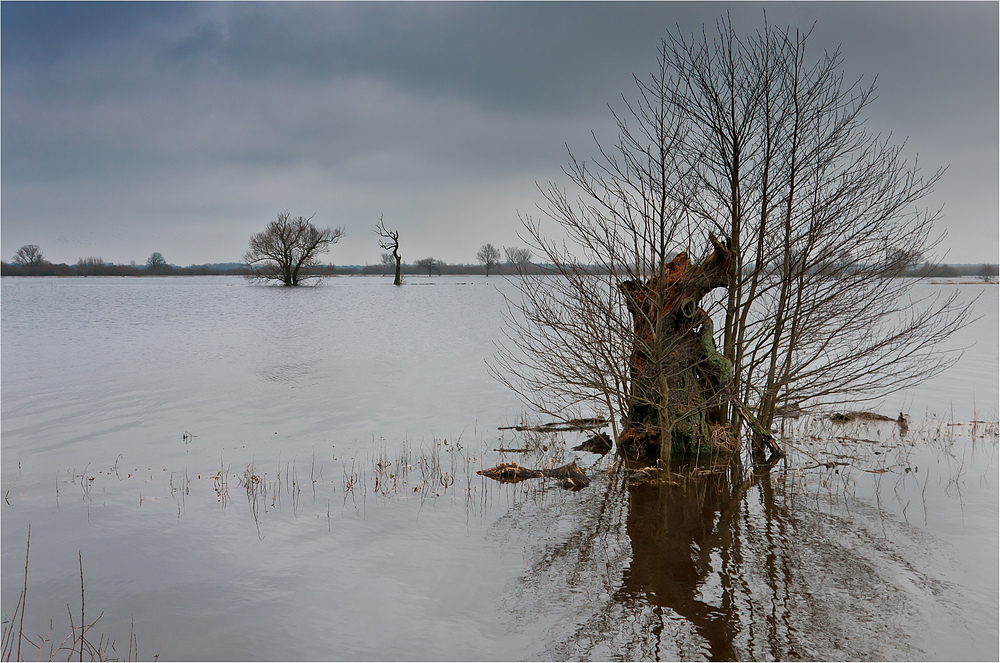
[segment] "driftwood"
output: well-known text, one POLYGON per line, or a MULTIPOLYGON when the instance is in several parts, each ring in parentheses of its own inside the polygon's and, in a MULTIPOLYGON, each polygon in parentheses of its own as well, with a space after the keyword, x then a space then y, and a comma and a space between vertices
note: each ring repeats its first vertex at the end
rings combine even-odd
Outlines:
POLYGON ((523 467, 515 463, 504 463, 493 468, 478 471, 477 474, 490 478, 503 483, 517 483, 528 479, 544 477, 562 479, 562 486, 568 489, 579 490, 589 485, 589 479, 575 462, 557 468, 537 470, 523 467))
MULTIPOLYGON (((834 413, 830 416, 830 420, 836 423, 844 423, 857 420, 864 421, 894 421, 895 419, 881 414, 872 412, 853 411, 842 413, 834 413)), ((901 413, 900 417, 904 416, 901 413)))
POLYGON ((526 425, 506 426, 498 427, 498 430, 513 430, 521 432, 525 431, 546 433, 549 432, 562 432, 592 430, 596 430, 607 427, 609 423, 606 419, 600 418, 584 418, 582 419, 573 419, 563 422, 553 422, 537 425, 526 425))
POLYGON ((600 433, 589 438, 572 449, 575 451, 584 451, 601 455, 605 455, 612 450, 612 443, 610 437, 607 433, 600 433))

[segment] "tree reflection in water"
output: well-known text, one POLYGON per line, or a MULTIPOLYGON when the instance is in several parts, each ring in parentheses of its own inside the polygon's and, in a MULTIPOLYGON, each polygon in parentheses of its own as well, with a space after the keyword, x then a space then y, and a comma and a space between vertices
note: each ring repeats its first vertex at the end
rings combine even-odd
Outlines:
MULTIPOLYGON (((675 467, 675 482, 630 485, 627 469, 619 467, 595 478, 593 493, 561 494, 550 492, 546 499, 518 503, 497 525, 497 532, 515 530, 528 540, 529 572, 512 584, 505 607, 521 623, 545 630, 545 649, 539 655, 544 659, 656 660, 667 659, 912 658, 921 655, 911 636, 919 612, 912 599, 942 600, 941 592, 918 587, 936 585, 906 559, 907 553, 885 545, 884 528, 877 515, 854 504, 849 515, 817 509, 816 496, 787 488, 778 473, 746 472, 737 464, 708 474, 675 467), (909 576, 901 589, 900 574, 909 576)), ((896 543, 917 533, 898 530, 896 543)), ((924 540, 901 545, 926 546, 924 540)))
MULTIPOLYGON (((639 484, 629 487, 629 505, 626 529, 631 544, 632 558, 621 587, 615 594, 615 600, 625 602, 641 597, 654 605, 669 609, 690 623, 707 644, 707 657, 713 660, 730 660, 737 658, 732 645, 734 632, 738 630, 730 586, 733 579, 724 572, 719 574, 721 598, 715 605, 702 591, 714 571, 712 556, 719 555, 724 569, 739 565, 739 550, 732 531, 743 491, 741 484, 734 490, 730 470, 701 476, 692 476, 672 484, 639 484)), ((659 639, 663 621, 652 630, 659 639)))

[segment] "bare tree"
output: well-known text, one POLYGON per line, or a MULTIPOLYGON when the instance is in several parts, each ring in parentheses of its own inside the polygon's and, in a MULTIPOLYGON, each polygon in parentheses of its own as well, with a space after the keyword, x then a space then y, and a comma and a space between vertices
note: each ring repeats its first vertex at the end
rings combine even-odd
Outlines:
POLYGON ((383 249, 391 252, 391 256, 395 262, 395 274, 394 285, 401 286, 401 257, 398 251, 399 247, 399 232, 386 229, 384 225, 384 216, 381 216, 379 222, 376 226, 376 233, 380 237, 379 246, 383 249))
MULTIPOLYGON (((954 296, 914 303, 907 297, 911 283, 897 278, 938 244, 931 231, 938 214, 913 209, 933 189, 943 170, 925 176, 903 157, 903 146, 864 130, 865 112, 875 99, 875 84, 844 84, 840 52, 826 53, 811 65, 806 58, 807 33, 768 28, 750 40, 741 40, 724 19, 713 41, 669 37, 660 52, 675 77, 671 84, 653 92, 690 128, 682 153, 681 172, 691 173, 691 188, 699 193, 683 200, 695 228, 715 230, 729 237, 734 251, 733 281, 719 307, 723 353, 734 364, 734 392, 740 401, 754 405, 760 427, 769 428, 779 405, 875 397, 913 385, 947 366, 950 360, 933 349, 963 322, 966 313, 954 296), (824 265, 840 259, 840 278, 831 278, 824 265)), ((745 414, 737 406, 730 409, 730 423, 737 430, 745 414)))
POLYGON ((153 252, 147 260, 145 265, 147 270, 157 270, 164 267, 168 264, 161 252, 153 252))
POLYGON ((265 230, 250 237, 249 250, 243 255, 243 262, 250 268, 253 278, 280 281, 286 286, 298 286, 305 280, 316 276, 308 271, 319 264, 318 256, 325 252, 345 234, 344 228, 320 229, 311 223, 313 216, 291 218, 289 212, 279 213, 276 221, 270 222, 265 230))
POLYGON ((12 262, 27 268, 36 268, 45 264, 45 259, 38 245, 29 244, 23 246, 18 249, 13 258, 12 262))
MULTIPOLYGON (((582 404, 608 411, 612 422, 640 407, 658 413, 662 441, 694 423, 702 442, 726 435, 738 437, 748 423, 761 443, 779 405, 869 399, 911 386, 950 365, 955 357, 938 351, 939 344, 966 321, 968 310, 954 295, 918 300, 907 297, 912 283, 899 277, 914 257, 929 254, 938 242, 931 235, 935 213, 912 211, 939 179, 941 170, 926 177, 902 156, 902 146, 864 130, 864 114, 875 98, 875 85, 844 84, 838 51, 807 64, 804 34, 766 25, 749 38, 740 38, 724 18, 712 39, 669 35, 661 44, 657 68, 649 78, 635 78, 639 96, 616 115, 619 138, 611 149, 597 144, 597 158, 590 164, 571 155, 567 175, 581 193, 574 201, 556 184, 544 189, 544 215, 561 227, 569 242, 548 240, 532 217, 521 218, 533 249, 556 267, 557 277, 524 281, 520 301, 511 301, 510 344, 499 353, 496 371, 534 407, 553 415, 582 404), (678 413, 672 406, 692 393, 671 387, 680 374, 673 359, 693 334, 714 340, 722 351, 691 360, 714 363, 726 377, 725 388, 678 413), (700 267, 722 243, 730 254, 722 296, 707 296, 702 324, 674 327, 679 309, 701 319, 697 298, 676 296, 698 284, 671 280, 678 253, 700 267), (637 316, 628 296, 629 283, 639 284, 654 301, 637 316), (704 238, 713 233, 722 238, 703 251, 704 238)), ((624 416, 626 431, 637 423, 624 416)))
POLYGON ((428 272, 428 277, 430 277, 434 271, 438 271, 440 274, 440 262, 432 257, 431 257, 421 259, 416 262, 416 266, 428 272))
POLYGON ((505 247, 504 251, 506 258, 508 264, 520 268, 530 263, 534 253, 528 248, 516 247, 505 247))
POLYGON ((488 277, 491 269, 498 264, 501 258, 500 251, 490 243, 483 245, 477 254, 477 258, 479 262, 485 265, 486 269, 486 276, 488 277))
POLYGON ((998 275, 998 265, 994 264, 982 264, 978 271, 978 275, 982 281, 987 283, 991 282, 993 277, 998 275))
POLYGON ((97 275, 105 272, 104 268, 106 265, 105 261, 99 256, 80 257, 75 266, 76 273, 84 276, 93 275, 97 275))
POLYGON ((386 276, 395 268, 396 261, 392 253, 382 253, 381 262, 384 269, 383 275, 386 276))

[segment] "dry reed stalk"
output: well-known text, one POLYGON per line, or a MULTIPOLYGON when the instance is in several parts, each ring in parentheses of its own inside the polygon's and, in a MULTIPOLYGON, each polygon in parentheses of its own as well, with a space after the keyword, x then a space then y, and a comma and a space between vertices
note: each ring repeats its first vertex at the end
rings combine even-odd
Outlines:
MULTIPOLYGON (((84 611, 85 607, 85 603, 84 580, 82 562, 82 550, 78 550, 78 554, 80 571, 81 599, 81 627, 86 624, 84 611)), ((83 646, 84 642, 83 633, 81 633, 80 654, 80 661, 83 662, 83 646)))
POLYGON ((17 603, 9 625, 3 637, 3 642, 2 651, 3 659, 9 661, 11 653, 13 653, 13 642, 15 621, 18 623, 17 634, 17 655, 16 660, 21 660, 21 652, 20 648, 23 637, 24 608, 26 601, 27 583, 28 556, 30 549, 30 526, 29 524, 27 538, 23 589, 17 603), (20 621, 18 622, 18 614, 20 610, 20 621))
MULTIPOLYGON (((54 628, 50 619, 50 629, 44 636, 39 633, 37 643, 23 633, 27 588, 27 573, 30 548, 30 525, 26 546, 25 573, 22 591, 9 624, 2 637, 2 646, 0 650, 3 660, 11 661, 11 655, 15 655, 14 660, 22 660, 21 642, 25 641, 37 649, 37 659, 42 659, 44 644, 49 643, 48 660, 53 660, 57 652, 68 652, 68 661, 77 655, 80 661, 85 660, 85 656, 91 660, 100 661, 109 660, 109 649, 113 650, 115 642, 102 633, 96 644, 87 638, 87 633, 93 629, 103 616, 103 612, 90 624, 85 623, 85 587, 82 563, 82 551, 78 551, 80 570, 81 604, 81 621, 79 627, 74 623, 73 611, 68 603, 66 607, 70 623, 70 633, 56 646, 51 637, 54 628), (15 624, 17 641, 16 654, 14 649, 15 624)), ((133 618, 130 633, 128 660, 138 660, 138 646, 134 631, 134 620, 133 618)))
POLYGON ((17 658, 21 661, 20 651, 21 641, 23 633, 23 629, 24 613, 26 601, 27 585, 28 562, 30 547, 30 525, 29 523, 27 537, 26 548, 25 567, 21 606, 21 615, 18 636, 18 653, 17 658))

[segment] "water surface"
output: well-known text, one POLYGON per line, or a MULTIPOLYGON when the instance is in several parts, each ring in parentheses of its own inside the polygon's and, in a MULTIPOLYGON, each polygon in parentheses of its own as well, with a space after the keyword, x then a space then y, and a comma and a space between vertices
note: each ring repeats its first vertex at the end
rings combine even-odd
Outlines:
MULTIPOLYGON (((301 289, 252 286, 235 277, 130 279, 2 279, 2 614, 9 619, 23 582, 26 533, 31 524, 26 630, 68 634, 67 604, 79 608, 79 560, 83 556, 88 620, 104 611, 97 629, 125 644, 133 620, 142 658, 421 660, 792 658, 995 659, 998 653, 996 428, 948 425, 997 419, 997 286, 961 285, 982 317, 957 340, 971 348, 957 365, 924 387, 875 404, 887 413, 908 412, 913 423, 901 443, 897 427, 838 428, 831 436, 846 438, 822 457, 850 456, 852 465, 817 468, 802 454, 764 474, 713 473, 669 486, 630 485, 625 468, 612 458, 571 451, 579 434, 530 439, 496 429, 520 421, 521 404, 486 373, 513 284, 494 277, 413 278, 401 289, 380 278, 339 278, 301 289), (565 492, 552 482, 498 485, 474 474, 503 460, 532 465, 576 459, 595 480, 583 492, 565 492), (532 444, 530 455, 495 451, 532 444)), ((803 422, 788 431, 807 453, 812 435, 832 433, 803 422)))

